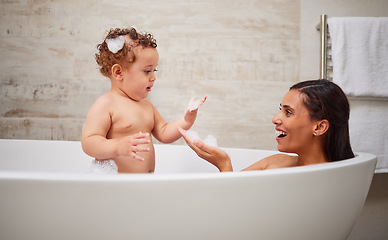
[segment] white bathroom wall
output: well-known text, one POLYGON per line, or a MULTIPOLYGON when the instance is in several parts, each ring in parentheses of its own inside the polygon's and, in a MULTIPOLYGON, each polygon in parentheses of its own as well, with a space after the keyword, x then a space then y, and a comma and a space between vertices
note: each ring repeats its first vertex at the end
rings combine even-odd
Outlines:
MULTIPOLYGON (((319 78, 319 71, 320 57, 319 53, 320 45, 320 35, 315 27, 320 21, 320 14, 327 14, 327 18, 334 17, 345 17, 349 16, 372 17, 388 17, 388 1, 384 0, 340 0, 342 1, 330 0, 323 1, 317 0, 300 0, 300 13, 301 17, 300 26, 300 73, 301 79, 319 78)), ((388 174, 375 174, 368 197, 362 212, 348 240, 379 240, 388 239, 388 174)), ((358 116, 357 111, 361 108, 365 108, 378 105, 381 111, 388 111, 388 101, 369 101, 354 99, 350 99, 351 112, 350 129, 351 136, 355 126, 353 116, 358 116)), ((370 152, 362 144, 352 144, 354 151, 370 152)), ((380 119, 381 126, 373 126, 380 129, 384 135, 384 128, 387 124, 386 119, 380 119)))
MULTIPOLYGON (((0 138, 79 140, 85 116, 93 101, 110 88, 109 80, 100 75, 94 60, 95 46, 102 41, 107 30, 114 27, 136 26, 140 30, 146 30, 153 33, 158 42, 160 58, 156 84, 149 97, 167 121, 172 121, 182 116, 186 105, 191 96, 208 96, 207 102, 200 110, 194 129, 204 138, 209 134, 216 136, 220 146, 267 149, 275 149, 276 145, 274 127, 271 121, 283 96, 291 84, 299 80, 299 0, 248 0, 244 1, 194 0, 181 1, 165 0, 154 1, 150 0, 112 1, 43 0, 39 1, 0 1, 0 48, 2 55, 0 62, 0 138)), ((182 139, 176 144, 183 144, 182 139)))

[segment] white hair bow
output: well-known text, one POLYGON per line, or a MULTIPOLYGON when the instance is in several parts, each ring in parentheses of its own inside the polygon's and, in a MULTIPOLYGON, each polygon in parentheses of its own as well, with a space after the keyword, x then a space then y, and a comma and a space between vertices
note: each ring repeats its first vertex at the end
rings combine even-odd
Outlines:
POLYGON ((107 44, 109 51, 110 51, 115 54, 116 53, 123 48, 125 41, 125 37, 122 35, 115 38, 110 38, 105 40, 105 41, 107 44))

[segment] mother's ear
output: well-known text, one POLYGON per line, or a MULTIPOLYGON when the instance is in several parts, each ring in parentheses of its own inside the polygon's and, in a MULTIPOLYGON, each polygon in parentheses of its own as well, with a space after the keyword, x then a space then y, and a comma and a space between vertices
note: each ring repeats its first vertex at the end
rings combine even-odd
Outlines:
POLYGON ((118 64, 114 64, 111 68, 111 73, 113 77, 119 81, 123 80, 123 70, 122 66, 118 64))
POLYGON ((316 122, 318 123, 315 126, 313 134, 315 136, 320 136, 324 135, 327 131, 329 129, 330 125, 328 121, 329 120, 324 119, 316 122))

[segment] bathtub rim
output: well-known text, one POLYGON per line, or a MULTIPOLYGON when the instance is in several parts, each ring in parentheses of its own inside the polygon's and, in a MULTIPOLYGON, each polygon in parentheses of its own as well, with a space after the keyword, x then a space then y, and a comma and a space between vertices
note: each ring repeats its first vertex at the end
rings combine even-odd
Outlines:
MULTIPOLYGON (((322 171, 358 165, 371 161, 375 161, 374 165, 376 166, 377 158, 375 155, 369 153, 357 152, 354 158, 333 162, 303 166, 294 167, 263 170, 238 172, 214 172, 162 173, 123 173, 112 175, 103 175, 87 173, 73 172, 49 172, 4 170, 0 170, 0 180, 12 179, 12 180, 61 181, 77 181, 86 182, 95 181, 99 182, 104 181, 114 182, 137 181, 151 181, 174 180, 210 179, 231 178, 242 178, 263 175, 299 174, 301 173, 322 171)), ((225 150, 231 149, 234 150, 255 150, 253 149, 229 148, 221 148, 225 150)), ((264 150, 259 150, 259 151, 276 153, 276 151, 264 150)))

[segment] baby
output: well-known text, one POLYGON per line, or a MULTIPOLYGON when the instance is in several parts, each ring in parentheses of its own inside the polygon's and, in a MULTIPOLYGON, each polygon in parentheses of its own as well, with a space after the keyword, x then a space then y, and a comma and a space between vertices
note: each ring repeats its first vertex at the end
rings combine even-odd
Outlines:
POLYGON ((95 101, 87 115, 81 139, 82 147, 85 153, 95 158, 94 164, 107 167, 118 168, 118 172, 129 173, 147 173, 154 172, 155 164, 155 154, 151 134, 159 141, 163 143, 169 143, 177 141, 181 136, 177 128, 190 129, 196 119, 198 108, 206 101, 206 96, 197 100, 191 99, 183 117, 171 123, 167 123, 152 103, 145 99, 154 85, 156 78, 155 73, 157 69, 159 58, 156 41, 150 33, 139 33, 135 28, 125 29, 116 29, 110 30, 103 42, 97 46, 99 52, 95 57, 102 74, 111 80, 111 89, 95 101))

